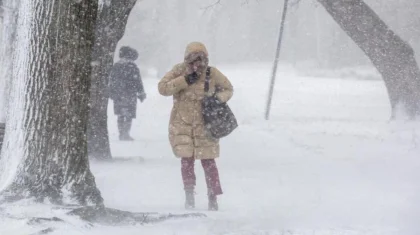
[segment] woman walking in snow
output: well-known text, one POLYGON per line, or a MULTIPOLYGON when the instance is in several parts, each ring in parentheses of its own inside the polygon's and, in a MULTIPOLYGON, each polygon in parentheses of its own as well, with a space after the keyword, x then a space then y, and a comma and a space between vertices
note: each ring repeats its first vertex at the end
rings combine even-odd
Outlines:
POLYGON ((217 196, 222 194, 218 170, 214 159, 219 157, 219 140, 211 137, 205 128, 202 113, 202 101, 205 96, 214 96, 222 103, 226 102, 233 96, 233 87, 227 78, 218 70, 214 67, 208 67, 208 53, 205 46, 201 43, 197 42, 192 42, 187 46, 184 57, 184 62, 176 65, 161 80, 158 85, 160 94, 166 96, 173 96, 173 106, 170 119, 169 130, 169 138, 174 154, 181 159, 181 168, 182 176, 186 198, 185 205, 186 209, 191 209, 195 207, 194 189, 196 184, 196 177, 194 171, 194 164, 196 159, 200 160, 205 172, 206 182, 208 190, 208 210, 218 210, 217 196), (209 68, 209 81, 208 92, 205 92, 205 88, 206 72, 209 68))

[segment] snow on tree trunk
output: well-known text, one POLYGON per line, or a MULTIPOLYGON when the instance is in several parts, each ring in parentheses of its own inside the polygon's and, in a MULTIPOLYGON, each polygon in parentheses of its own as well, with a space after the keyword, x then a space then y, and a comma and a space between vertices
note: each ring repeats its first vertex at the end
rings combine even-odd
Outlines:
POLYGON ((2 29, 1 33, 0 54, 0 59, 1 63, 0 70, 0 150, 3 142, 3 138, 5 129, 5 125, 7 110, 7 105, 10 94, 8 94, 11 78, 13 66, 12 65, 12 59, 11 53, 16 44, 15 45, 16 32, 16 28, 18 16, 17 12, 15 10, 20 1, 18 0, 6 0, 0 2, 1 6, 1 25, 2 29))
POLYGON ((103 160, 109 160, 112 158, 110 148, 107 122, 108 92, 108 74, 113 64, 113 59, 117 44, 124 34, 129 15, 137 0, 115 0, 105 1, 100 8, 98 18, 98 23, 96 29, 95 44, 93 57, 95 65, 92 72, 92 82, 90 104, 91 109, 90 114, 88 137, 89 156, 94 159, 103 160))
POLYGON ((420 71, 414 56, 414 52, 411 46, 403 40, 389 28, 369 6, 362 0, 318 0, 333 18, 340 26, 364 52, 369 58, 382 76, 388 91, 390 101, 392 109, 392 118, 395 118, 397 104, 401 103, 406 111, 411 117, 420 114, 420 71))
POLYGON ((10 102, 4 149, 0 163, 1 179, 0 184, 4 196, 34 197, 39 200, 48 199, 56 203, 61 203, 68 200, 82 205, 87 204, 102 205, 103 201, 89 167, 86 136, 87 130, 89 93, 92 67, 91 62, 95 23, 97 15, 98 1, 90 0, 66 1, 32 0, 22 0, 19 9, 19 19, 17 33, 18 47, 13 51, 15 59, 13 63, 14 71, 12 77, 12 97, 10 102))

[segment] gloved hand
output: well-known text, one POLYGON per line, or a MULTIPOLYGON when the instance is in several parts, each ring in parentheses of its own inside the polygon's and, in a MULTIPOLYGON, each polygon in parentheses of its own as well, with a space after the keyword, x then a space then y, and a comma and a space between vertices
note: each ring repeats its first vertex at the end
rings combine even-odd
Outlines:
POLYGON ((185 79, 188 85, 191 85, 198 81, 199 76, 197 76, 199 75, 195 72, 192 73, 185 76, 185 79))
POLYGON ((138 99, 142 102, 146 99, 146 93, 139 93, 138 95, 138 99))

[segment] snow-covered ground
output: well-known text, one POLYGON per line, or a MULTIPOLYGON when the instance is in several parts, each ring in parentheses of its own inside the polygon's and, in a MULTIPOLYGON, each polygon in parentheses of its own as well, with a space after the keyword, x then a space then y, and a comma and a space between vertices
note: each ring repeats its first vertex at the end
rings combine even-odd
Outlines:
MULTIPOLYGON (((388 122, 390 111, 385 88, 381 81, 369 81, 313 78, 296 76, 292 69, 282 66, 278 75, 270 121, 263 120, 271 66, 250 64, 241 66, 219 66, 220 70, 230 78, 235 88, 235 94, 230 104, 239 121, 240 127, 230 136, 221 141, 221 158, 217 160, 224 194, 219 198, 220 212, 207 212, 206 188, 201 165, 197 162, 197 212, 204 212, 208 217, 177 220, 141 226, 110 227, 104 226, 81 226, 81 222, 74 218, 62 216, 63 212, 44 207, 22 204, 3 208, 4 212, 18 217, 23 214, 53 214, 67 220, 52 234, 75 235, 81 234, 98 235, 164 234, 265 235, 296 234, 303 235, 420 234, 420 228, 417 220, 420 214, 420 158, 420 125, 414 122, 388 122)), ((173 157, 167 138, 167 128, 172 99, 160 96, 157 91, 157 79, 148 78, 144 80, 148 95, 146 102, 139 105, 138 116, 133 125, 132 134, 136 142, 118 142, 116 122, 111 103, 109 113, 110 135, 113 155, 120 157, 142 156, 142 160, 110 163, 92 163, 92 169, 107 206, 126 210, 142 212, 185 213, 179 160, 173 157)), ((38 225, 27 225, 27 221, 0 218, 0 235, 28 234, 39 230, 38 225)))

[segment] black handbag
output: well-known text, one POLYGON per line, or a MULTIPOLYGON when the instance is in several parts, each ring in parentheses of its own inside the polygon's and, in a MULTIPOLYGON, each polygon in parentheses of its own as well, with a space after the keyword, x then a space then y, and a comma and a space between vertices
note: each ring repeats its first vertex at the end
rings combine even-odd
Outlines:
MULTIPOLYGON (((202 101, 202 111, 205 127, 213 138, 219 139, 228 135, 239 126, 235 116, 229 107, 226 103, 222 103, 214 96, 205 96, 202 101)), ((209 90, 210 76, 210 67, 208 67, 206 71, 205 87, 205 91, 207 94, 209 90)))

